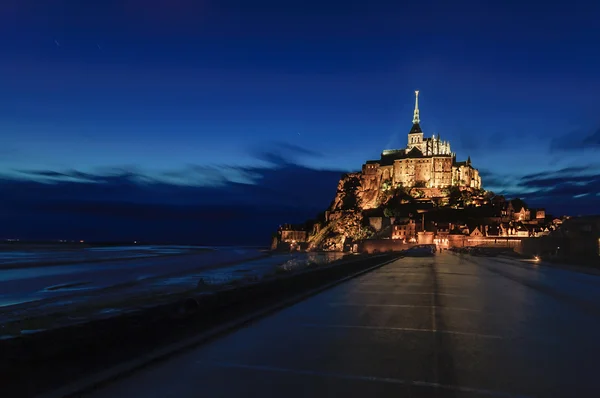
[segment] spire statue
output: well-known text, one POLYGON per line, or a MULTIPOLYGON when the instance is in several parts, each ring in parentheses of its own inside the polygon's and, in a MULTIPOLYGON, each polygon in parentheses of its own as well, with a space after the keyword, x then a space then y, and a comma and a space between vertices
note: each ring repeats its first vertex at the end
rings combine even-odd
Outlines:
POLYGON ((415 91, 415 107, 414 111, 413 124, 419 124, 420 122, 418 104, 418 100, 419 90, 415 91))

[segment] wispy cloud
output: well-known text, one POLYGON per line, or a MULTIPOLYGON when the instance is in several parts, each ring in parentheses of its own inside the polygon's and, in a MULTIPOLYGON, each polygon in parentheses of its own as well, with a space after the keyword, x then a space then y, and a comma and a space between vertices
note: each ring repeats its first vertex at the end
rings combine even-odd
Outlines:
POLYGON ((0 237, 18 235, 24 238, 56 238, 63 236, 105 239, 117 239, 121 236, 160 240, 171 239, 189 242, 219 244, 267 242, 270 233, 281 222, 301 222, 325 209, 333 197, 342 171, 332 170, 317 170, 295 163, 305 156, 319 156, 315 152, 294 146, 277 144, 263 149, 261 156, 272 161, 268 165, 247 167, 189 165, 179 170, 166 171, 149 175, 132 167, 111 168, 97 172, 87 172, 76 170, 20 170, 10 178, 0 179, 0 237))
POLYGON ((582 150, 596 150, 600 149, 600 127, 594 131, 590 133, 579 131, 574 131, 568 134, 555 138, 550 141, 550 151, 555 152, 564 152, 582 150))
POLYGON ((557 213, 576 214, 600 213, 600 199, 597 195, 600 190, 600 164, 591 164, 586 166, 570 166, 541 173, 534 173, 521 176, 515 176, 509 177, 483 170, 482 176, 485 186, 495 185, 499 187, 498 192, 510 197, 519 197, 523 198, 533 205, 546 207, 557 213), (509 182, 502 185, 503 181, 509 182))

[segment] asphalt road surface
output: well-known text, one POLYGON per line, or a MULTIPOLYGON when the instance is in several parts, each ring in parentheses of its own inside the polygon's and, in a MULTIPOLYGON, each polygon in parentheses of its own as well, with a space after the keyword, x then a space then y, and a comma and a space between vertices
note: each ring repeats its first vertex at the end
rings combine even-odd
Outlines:
POLYGON ((600 277, 569 272, 506 259, 474 257, 446 253, 428 258, 405 258, 330 289, 214 341, 110 383, 89 395, 96 397, 393 397, 595 397, 600 396, 598 372, 600 356, 600 277))

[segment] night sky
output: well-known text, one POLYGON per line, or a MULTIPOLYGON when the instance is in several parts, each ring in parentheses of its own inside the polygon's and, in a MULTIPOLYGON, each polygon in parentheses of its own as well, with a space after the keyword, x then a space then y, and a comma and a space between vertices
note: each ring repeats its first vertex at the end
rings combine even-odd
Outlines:
POLYGON ((299 221, 324 209, 332 198, 341 172, 359 170, 364 160, 377 158, 383 148, 403 148, 411 125, 414 89, 420 90, 421 125, 427 137, 439 133, 463 161, 468 155, 482 174, 484 187, 511 196, 519 196, 554 213, 579 214, 599 213, 600 193, 600 2, 588 1, 369 1, 86 0, 3 0, 0 7, 0 238, 164 239, 214 244, 268 242, 268 232, 284 221, 299 221))

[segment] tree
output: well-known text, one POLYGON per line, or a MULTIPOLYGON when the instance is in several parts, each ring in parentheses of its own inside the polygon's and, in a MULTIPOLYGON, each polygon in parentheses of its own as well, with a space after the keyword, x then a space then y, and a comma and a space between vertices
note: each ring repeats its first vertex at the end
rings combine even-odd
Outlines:
POLYGON ((349 238, 355 241, 366 239, 374 235, 374 231, 371 227, 367 225, 363 225, 363 221, 362 216, 358 213, 352 213, 346 215, 337 221, 335 225, 335 232, 345 238, 349 238))
POLYGON ((459 187, 455 186, 451 186, 443 189, 443 194, 447 197, 448 203, 448 205, 452 206, 456 206, 460 203, 461 197, 461 191, 459 187))
POLYGON ((505 197, 502 195, 495 195, 491 198, 491 202, 493 206, 501 209, 505 207, 506 201, 505 197))
POLYGON ((416 189, 412 191, 411 194, 413 198, 423 198, 425 196, 425 192, 423 190, 419 189, 416 189))
POLYGON ((516 198, 511 200, 512 205, 515 210, 516 211, 520 211, 522 207, 523 208, 528 209, 527 205, 523 200, 519 198, 516 198))
POLYGON ((398 184, 397 184, 393 191, 393 194, 392 199, 396 202, 401 204, 408 203, 412 202, 412 197, 407 189, 400 183, 398 184))
POLYGON ((424 181, 422 181, 418 180, 420 181, 415 181, 414 188, 425 188, 426 186, 426 182, 424 181))
POLYGON ((378 207, 381 206, 388 207, 393 206, 397 206, 403 204, 411 203, 413 199, 406 188, 400 183, 395 184, 397 185, 392 186, 390 181, 390 187, 386 190, 382 190, 382 192, 378 199, 378 207))
POLYGON ((384 191, 388 191, 392 189, 393 187, 393 185, 391 179, 387 179, 383 181, 381 185, 381 189, 384 191))
POLYGON ((469 190, 463 190, 461 193, 461 200, 465 206, 472 204, 473 200, 473 193, 469 190))
POLYGON ((388 206, 384 208, 384 216, 389 218, 392 217, 396 217, 401 216, 401 211, 398 207, 394 206, 388 206))

